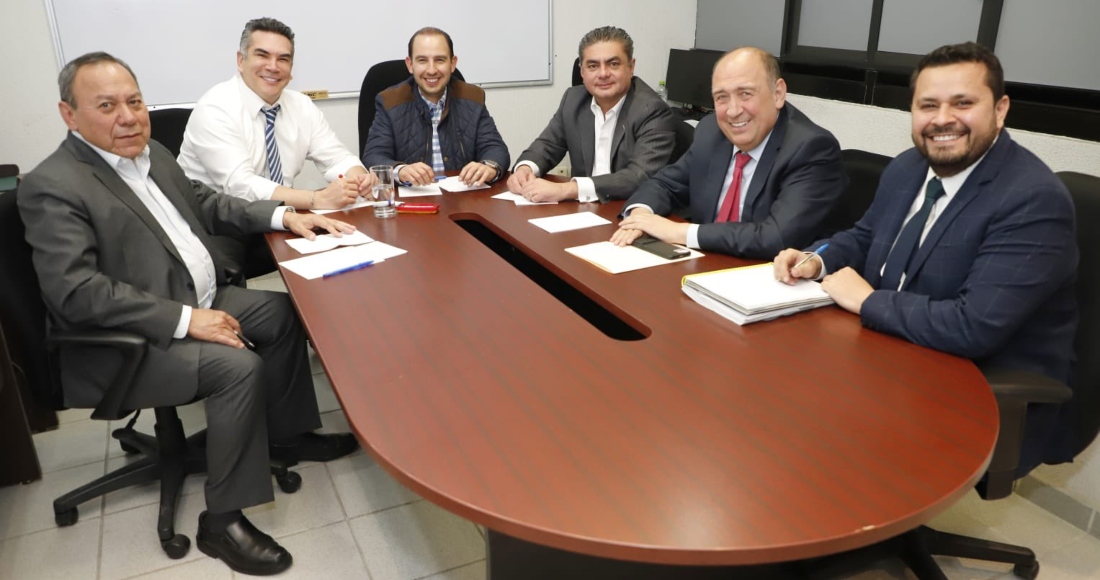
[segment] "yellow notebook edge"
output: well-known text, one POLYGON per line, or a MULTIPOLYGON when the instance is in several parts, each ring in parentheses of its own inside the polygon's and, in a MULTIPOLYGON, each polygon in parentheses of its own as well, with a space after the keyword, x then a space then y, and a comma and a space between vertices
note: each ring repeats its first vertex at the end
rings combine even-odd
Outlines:
POLYGON ((715 274, 744 269, 758 268, 768 266, 772 266, 773 262, 768 262, 760 264, 748 266, 743 266, 723 269, 686 275, 682 278, 681 283, 682 288, 686 284, 689 279, 693 279, 715 274))

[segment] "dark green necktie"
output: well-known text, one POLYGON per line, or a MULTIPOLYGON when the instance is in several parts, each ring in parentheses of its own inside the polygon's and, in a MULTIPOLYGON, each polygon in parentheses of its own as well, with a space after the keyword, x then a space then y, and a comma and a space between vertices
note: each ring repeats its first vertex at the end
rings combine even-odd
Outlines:
POLYGON ((902 274, 907 271, 912 259, 920 245, 921 236, 935 202, 945 194, 942 183, 939 177, 935 177, 927 183, 924 202, 919 210, 905 225, 897 239, 893 248, 886 262, 881 283, 879 289, 896 290, 900 287, 902 274))

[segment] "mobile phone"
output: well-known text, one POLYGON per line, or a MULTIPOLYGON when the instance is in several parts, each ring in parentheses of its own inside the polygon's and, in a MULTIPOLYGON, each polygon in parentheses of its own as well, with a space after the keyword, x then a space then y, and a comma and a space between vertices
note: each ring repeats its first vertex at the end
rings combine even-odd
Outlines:
POLYGON ((682 258, 690 255, 690 250, 685 248, 664 242, 647 234, 644 234, 631 244, 638 248, 646 251, 663 258, 671 260, 682 258))

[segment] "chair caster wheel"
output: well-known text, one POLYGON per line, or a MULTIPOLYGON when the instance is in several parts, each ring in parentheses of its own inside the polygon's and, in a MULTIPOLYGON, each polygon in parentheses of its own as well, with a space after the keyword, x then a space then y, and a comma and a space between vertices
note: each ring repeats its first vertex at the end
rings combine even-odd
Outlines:
POLYGON ((296 493, 300 488, 302 483, 302 476, 296 472, 289 471, 283 475, 276 476, 276 480, 280 490, 288 494, 296 493))
POLYGON ((62 512, 55 512, 55 523, 60 527, 65 527, 73 525, 77 522, 79 514, 77 508, 72 508, 62 512))
POLYGON ((1027 580, 1035 580, 1039 573, 1040 566, 1037 560, 1027 564, 1016 564, 1013 569, 1013 574, 1018 577, 1027 580))
POLYGON ((190 546, 190 541, 187 536, 180 534, 176 534, 169 540, 161 542, 163 550, 172 559, 181 559, 189 552, 190 546))

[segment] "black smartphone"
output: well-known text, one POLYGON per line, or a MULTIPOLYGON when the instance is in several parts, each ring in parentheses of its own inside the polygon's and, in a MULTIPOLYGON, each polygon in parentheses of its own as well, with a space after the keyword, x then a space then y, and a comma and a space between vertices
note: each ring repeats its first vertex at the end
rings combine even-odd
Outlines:
POLYGON ((647 234, 644 234, 634 241, 632 245, 648 252, 666 259, 672 260, 690 256, 690 250, 685 248, 664 242, 647 234))

